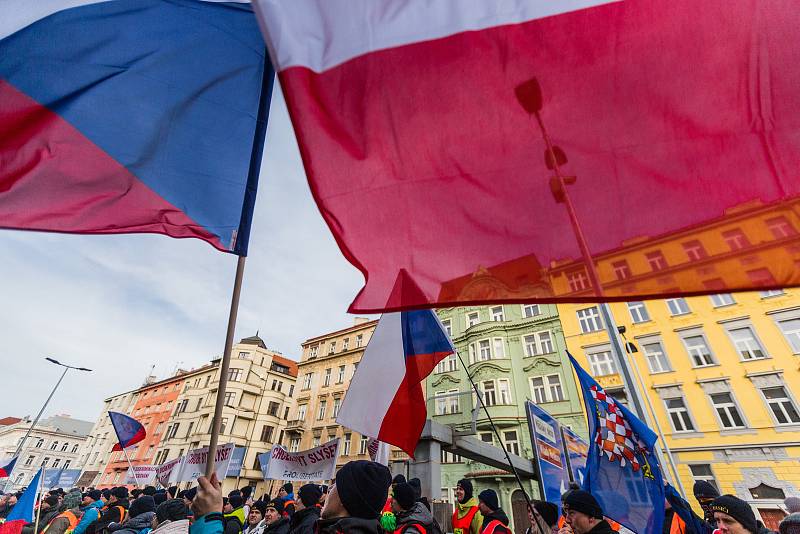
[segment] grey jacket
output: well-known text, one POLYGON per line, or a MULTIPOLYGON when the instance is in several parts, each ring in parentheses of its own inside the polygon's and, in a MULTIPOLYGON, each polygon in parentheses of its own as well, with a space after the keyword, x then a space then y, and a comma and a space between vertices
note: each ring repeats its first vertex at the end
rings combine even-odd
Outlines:
POLYGON ((400 513, 396 515, 398 528, 403 528, 403 534, 423 534, 416 526, 420 524, 425 528, 426 532, 430 532, 430 528, 433 523, 433 517, 431 513, 422 502, 415 502, 411 509, 400 513))

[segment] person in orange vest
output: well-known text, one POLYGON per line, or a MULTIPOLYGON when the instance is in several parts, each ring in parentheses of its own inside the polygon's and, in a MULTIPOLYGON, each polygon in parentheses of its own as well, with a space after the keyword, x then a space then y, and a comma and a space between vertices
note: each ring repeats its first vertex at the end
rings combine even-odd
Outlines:
POLYGON ((457 484, 455 494, 457 500, 452 517, 453 534, 480 534, 483 521, 483 517, 478 508, 478 501, 473 495, 473 487, 471 481, 467 479, 460 479, 457 484))
POLYGON ((63 534, 73 531, 78 524, 82 516, 82 513, 79 508, 82 500, 82 495, 79 489, 75 488, 68 493, 64 498, 60 507, 62 511, 47 524, 41 532, 43 534, 63 534))
POLYGON ((282 500, 284 506, 282 516, 290 518, 295 512, 295 497, 293 491, 293 484, 287 481, 279 490, 277 500, 282 500))
POLYGON ((565 518, 566 524, 559 532, 559 534, 612 534, 616 533, 604 518, 603 510, 597 501, 589 492, 582 490, 572 490, 563 496, 562 505, 562 513, 565 518))
POLYGON ((439 532, 434 525, 434 519, 431 513, 425 505, 418 500, 415 488, 409 483, 399 483, 394 486, 392 497, 392 510, 397 520, 397 526, 393 534, 435 534, 439 532))
POLYGON ((512 531, 508 528, 509 520, 506 514, 499 505, 497 493, 491 489, 486 489, 481 492, 478 497, 480 511, 483 516, 483 522, 481 530, 481 534, 512 534, 512 531))

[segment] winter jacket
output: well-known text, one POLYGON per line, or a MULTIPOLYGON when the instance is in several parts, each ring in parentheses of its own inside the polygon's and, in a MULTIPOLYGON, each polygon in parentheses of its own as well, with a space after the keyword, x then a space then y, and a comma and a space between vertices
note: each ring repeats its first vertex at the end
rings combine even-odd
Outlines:
POLYGON ((282 517, 274 522, 266 525, 263 534, 289 534, 289 518, 282 517))
POLYGON ((189 530, 189 534, 223 534, 224 526, 223 521, 214 519, 209 520, 210 517, 218 517, 222 520, 222 514, 206 514, 195 519, 191 524, 189 530))
POLYGON ((150 531, 150 534, 189 534, 189 519, 182 519, 184 520, 171 521, 167 520, 158 524, 157 528, 150 531))
POLYGON ((320 516, 320 507, 312 506, 295 512, 290 521, 290 525, 289 534, 314 534, 315 524, 320 516))
POLYGON ((152 525, 152 521, 155 516, 155 512, 144 512, 130 518, 117 528, 110 528, 110 530, 116 534, 138 534, 145 529, 150 529, 152 525))
POLYGON ((252 526, 248 524, 243 530, 243 534, 263 534, 266 527, 266 521, 262 519, 260 522, 252 526))
POLYGON ((317 522, 316 529, 316 534, 384 534, 380 526, 378 519, 367 519, 348 517, 338 517, 340 518, 321 519, 317 522))
POLYGON ((498 509, 483 517, 483 523, 481 529, 481 533, 490 534, 512 534, 512 531, 508 528, 509 520, 505 512, 500 507, 498 509), (494 528, 490 531, 487 531, 487 528, 492 521, 499 521, 502 525, 494 528))
MULTIPOLYGON (((476 498, 472 497, 464 503, 456 502, 455 511, 459 519, 465 517, 472 507, 478 507, 478 502, 476 498)), ((475 514, 470 524, 469 533, 464 534, 480 534, 483 521, 483 517, 479 509, 475 514)))
POLYGON ((65 534, 71 525, 70 520, 65 514, 70 513, 76 517, 79 522, 81 517, 81 513, 79 509, 75 508, 71 510, 65 510, 60 513, 45 526, 47 529, 47 534, 65 534))
POLYGON ((423 503, 416 501, 410 510, 403 511, 395 514, 397 519, 397 528, 402 530, 402 534, 423 534, 423 531, 416 526, 422 525, 426 533, 430 532, 433 521, 433 517, 430 512, 423 503))
POLYGON ((127 516, 127 510, 129 507, 129 501, 126 499, 122 499, 112 503, 108 503, 101 511, 101 515, 99 519, 89 525, 86 530, 86 534, 101 534, 104 530, 108 530, 108 526, 112 523, 120 523, 124 521, 122 515, 127 516), (124 512, 120 512, 120 508, 124 509, 124 512))
POLYGON ((596 526, 585 534, 616 534, 616 533, 611 526, 606 520, 601 520, 596 526))
POLYGON ((81 508, 83 515, 79 523, 73 532, 73 534, 84 534, 88 526, 99 518, 104 504, 102 500, 97 500, 89 505, 81 508))
POLYGON ((224 515, 224 534, 236 534, 242 531, 246 522, 243 508, 239 507, 224 515))

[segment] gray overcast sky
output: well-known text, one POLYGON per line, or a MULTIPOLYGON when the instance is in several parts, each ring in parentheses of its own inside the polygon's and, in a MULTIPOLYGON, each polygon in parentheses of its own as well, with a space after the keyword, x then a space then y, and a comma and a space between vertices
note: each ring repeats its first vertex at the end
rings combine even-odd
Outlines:
MULTIPOLYGON (((236 258, 198 240, 175 239, 154 235, 81 236, 0 230, 0 356, 4 372, 0 416, 35 415, 60 374, 60 369, 44 360, 47 355, 69 364, 93 368, 94 373, 69 372, 45 414, 65 413, 83 419, 96 420, 105 397, 140 386, 153 363, 159 378, 172 373, 178 364, 185 368, 199 366, 222 353, 236 258)), ((274 92, 236 333, 238 339, 259 332, 269 347, 297 360, 302 340, 352 324, 346 309, 363 282, 361 274, 344 259, 312 201, 295 139, 280 90, 274 92)))

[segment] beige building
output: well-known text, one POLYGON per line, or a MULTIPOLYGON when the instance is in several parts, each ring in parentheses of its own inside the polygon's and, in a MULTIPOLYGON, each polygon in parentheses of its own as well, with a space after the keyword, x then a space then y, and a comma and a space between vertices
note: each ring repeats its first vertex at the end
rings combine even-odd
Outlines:
MULTIPOLYGON (((377 323, 364 318, 355 318, 355 324, 351 327, 312 338, 303 343, 301 360, 298 366, 298 389, 296 397, 296 407, 287 426, 288 450, 293 451, 309 449, 337 437, 342 439, 338 464, 341 465, 351 460, 368 459, 367 446, 368 438, 341 426, 335 420, 346 392, 377 323)), ((393 459, 397 459, 397 453, 393 451, 393 459)))
MULTIPOLYGON (((257 456, 283 440, 287 420, 293 409, 293 397, 297 375, 297 363, 268 348, 261 338, 254 336, 242 340, 233 347, 228 377, 219 443, 232 443, 247 450, 239 477, 229 477, 223 483, 224 492, 249 484, 256 487, 257 494, 266 491, 257 456)), ((157 465, 179 457, 192 449, 208 446, 216 396, 220 360, 213 360, 210 365, 192 372, 192 377, 186 380, 176 400, 174 412, 168 421, 153 462, 157 465)))

